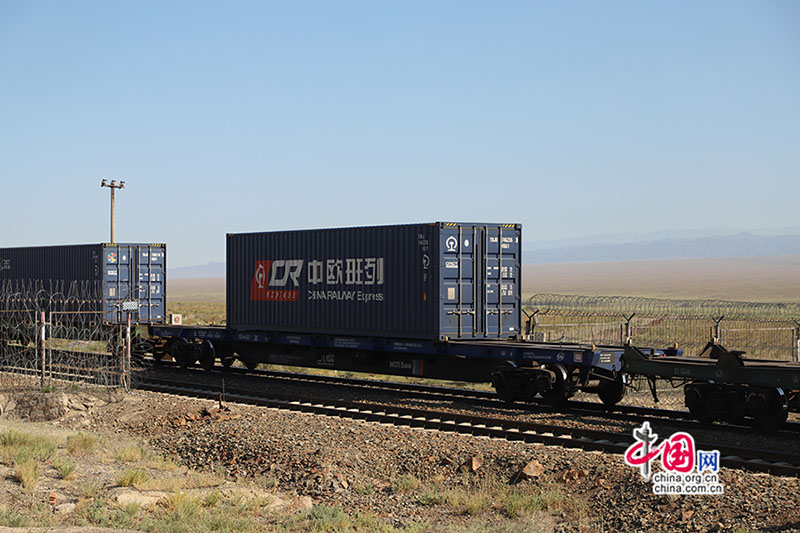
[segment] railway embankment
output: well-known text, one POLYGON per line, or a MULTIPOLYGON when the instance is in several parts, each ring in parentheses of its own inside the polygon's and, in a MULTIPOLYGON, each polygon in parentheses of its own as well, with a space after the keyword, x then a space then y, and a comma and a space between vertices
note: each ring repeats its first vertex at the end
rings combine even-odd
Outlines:
POLYGON ((30 502, 27 525, 103 525, 155 530, 154 520, 180 517, 188 508, 207 518, 227 519, 236 504, 251 531, 351 528, 430 530, 496 529, 534 531, 659 530, 789 530, 800 527, 799 479, 722 468, 719 475, 725 493, 713 496, 660 496, 618 455, 538 445, 229 403, 220 407, 219 402, 140 392, 110 397, 81 390, 65 393, 67 410, 53 421, 33 423, 16 421, 13 408, 4 412, 0 432, 25 432, 27 426, 57 439, 56 452, 41 464, 36 482, 26 489, 15 475, 13 465, 4 463, 2 516, 6 524, 24 515, 19 502, 30 502), (95 443, 84 453, 69 454, 67 441, 77 435, 95 443), (76 465, 70 481, 58 474, 62 456, 76 465), (56 505, 69 504, 56 514, 48 507, 50 492, 56 493, 56 505), (249 487, 253 498, 232 487, 249 487))

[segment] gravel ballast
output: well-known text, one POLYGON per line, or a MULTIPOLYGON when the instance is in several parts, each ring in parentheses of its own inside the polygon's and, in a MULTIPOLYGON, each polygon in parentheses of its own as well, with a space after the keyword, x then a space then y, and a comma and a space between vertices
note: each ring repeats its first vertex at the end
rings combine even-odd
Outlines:
POLYGON ((339 506, 348 512, 369 511, 396 526, 425 522, 433 529, 464 526, 473 522, 501 524, 510 519, 507 506, 497 500, 473 507, 455 504, 446 498, 434 498, 432 494, 484 493, 490 500, 513 482, 514 491, 524 494, 558 494, 562 503, 542 508, 532 530, 583 531, 681 530, 698 531, 752 529, 783 531, 800 529, 800 480, 726 469, 719 471, 726 494, 719 496, 656 496, 637 470, 625 465, 621 456, 498 440, 233 404, 218 412, 216 402, 151 393, 134 393, 114 402, 82 412, 69 412, 60 423, 68 426, 136 436, 188 466, 222 471, 234 479, 255 478, 278 490, 312 497, 317 504, 339 506), (534 461, 542 466, 531 476, 520 476, 520 470, 534 461))

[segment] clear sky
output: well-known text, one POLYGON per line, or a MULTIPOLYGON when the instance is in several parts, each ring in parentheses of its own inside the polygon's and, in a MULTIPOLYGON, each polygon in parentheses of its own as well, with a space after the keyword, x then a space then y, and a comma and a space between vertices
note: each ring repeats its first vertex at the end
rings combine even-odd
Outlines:
POLYGON ((88 2, 0 0, 0 246, 98 242, 108 240, 108 190, 99 188, 101 178, 126 179, 127 188, 118 193, 118 241, 167 242, 171 267, 224 260, 224 233, 231 232, 448 220, 522 222, 526 240, 548 240, 607 232, 702 228, 774 228, 800 225, 800 1, 545 2, 507 1, 88 2))

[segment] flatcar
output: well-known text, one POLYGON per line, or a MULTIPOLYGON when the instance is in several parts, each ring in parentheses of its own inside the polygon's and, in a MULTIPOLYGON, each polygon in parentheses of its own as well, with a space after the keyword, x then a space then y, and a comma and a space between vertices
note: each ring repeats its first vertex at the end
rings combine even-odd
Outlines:
MULTIPOLYGON (((529 341, 521 304, 522 227, 513 223, 436 222, 420 224, 233 234, 227 234, 226 319, 225 326, 179 326, 166 323, 166 250, 163 244, 109 244, 0 249, 0 284, 43 288, 48 283, 89 295, 90 308, 85 316, 108 330, 112 353, 120 353, 121 331, 126 321, 149 328, 147 343, 135 336, 137 352, 147 352, 157 360, 169 356, 182 364, 213 368, 217 361, 228 367, 237 359, 251 369, 262 363, 490 383, 505 401, 528 401, 538 396, 557 407, 579 391, 596 394, 609 407, 621 401, 633 376, 643 377, 654 386, 656 379, 683 382, 687 408, 699 421, 749 422, 765 430, 781 426, 790 411, 800 411, 800 363, 748 360, 740 353, 716 346, 697 357, 686 357, 676 348, 642 348, 630 344, 606 346, 575 343, 549 343, 529 341)), ((0 347, 10 342, 29 343, 35 335, 32 325, 0 320, 0 347)), ((50 312, 68 314, 75 296, 42 303, 50 312)), ((7 297, 5 308, 20 303, 7 297)))

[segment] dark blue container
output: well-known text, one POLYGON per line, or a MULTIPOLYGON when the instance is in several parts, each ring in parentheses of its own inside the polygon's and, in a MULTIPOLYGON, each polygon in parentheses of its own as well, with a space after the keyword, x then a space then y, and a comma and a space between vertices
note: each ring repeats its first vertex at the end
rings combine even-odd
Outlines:
POLYGON ((80 311, 99 318, 100 322, 107 324, 126 324, 126 311, 131 310, 132 323, 137 324, 161 324, 166 322, 166 246, 162 244, 101 244, 4 248, 0 249, 0 291, 8 293, 13 291, 38 294, 37 300, 44 298, 62 301, 69 298, 81 302, 80 311))
POLYGON ((435 339, 510 338, 520 334, 521 226, 517 224, 437 223, 424 224, 233 234, 227 236, 227 325, 233 329, 248 330, 374 336, 390 338, 435 339))

